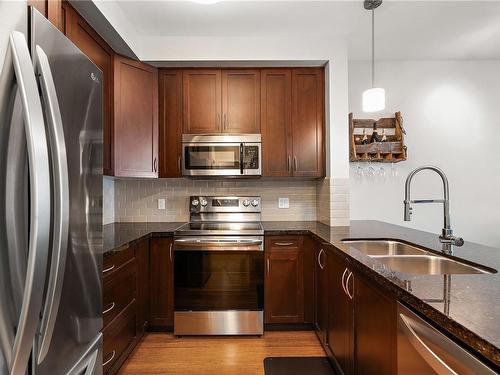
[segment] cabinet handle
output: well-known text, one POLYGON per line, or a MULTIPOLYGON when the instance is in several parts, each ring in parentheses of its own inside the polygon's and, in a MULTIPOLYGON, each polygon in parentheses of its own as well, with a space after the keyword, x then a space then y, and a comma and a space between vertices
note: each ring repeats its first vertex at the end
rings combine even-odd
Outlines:
POLYGON ((287 157, 287 171, 292 172, 291 161, 291 157, 289 154, 287 157))
POLYGON ((153 169, 156 174, 157 171, 157 157, 155 157, 153 163, 153 169))
POLYGON ((172 254, 173 243, 172 242, 170 243, 169 252, 170 262, 172 262, 173 261, 172 254))
POLYGON ((111 271, 115 268, 115 264, 113 264, 113 265, 107 268, 102 271, 103 273, 104 274, 111 271))
POLYGON ((318 264, 323 271, 324 267, 324 266, 321 261, 321 256, 324 252, 324 251, 322 248, 318 254, 318 259, 317 257, 318 264))
POLYGON ((298 161, 296 156, 294 156, 294 171, 297 171, 298 169, 298 161))
MULTIPOLYGON (((349 287, 349 280, 353 277, 353 273, 350 271, 349 270, 349 275, 347 276, 346 283, 345 282, 346 286, 347 293, 350 299, 352 300, 354 296, 354 290, 353 290, 351 294, 349 287)), ((354 287, 352 288, 354 289, 354 287)))
POLYGON ((177 164, 178 168, 178 171, 180 174, 181 170, 181 156, 178 156, 177 164))
POLYGON ((110 363, 114 358, 116 353, 116 352, 117 351, 113 350, 110 358, 104 362, 103 363, 103 367, 110 363))
POLYGON ((221 128, 221 116, 219 112, 217 115, 217 126, 220 130, 221 128))
POLYGON ((103 315, 110 312, 111 311, 115 308, 115 302, 112 302, 111 306, 103 311, 103 315))
POLYGON ((278 246, 290 246, 294 244, 293 242, 275 242, 274 244, 278 246))
POLYGON ((268 257, 266 260, 267 275, 269 276, 270 270, 270 261, 268 257))
POLYGON ((341 284, 344 291, 347 296, 348 294, 345 284, 345 278, 348 271, 348 269, 346 268, 343 273, 342 276, 341 284))
POLYGON ((224 117, 224 122, 223 124, 224 130, 227 130, 228 126, 227 115, 225 112, 224 117))

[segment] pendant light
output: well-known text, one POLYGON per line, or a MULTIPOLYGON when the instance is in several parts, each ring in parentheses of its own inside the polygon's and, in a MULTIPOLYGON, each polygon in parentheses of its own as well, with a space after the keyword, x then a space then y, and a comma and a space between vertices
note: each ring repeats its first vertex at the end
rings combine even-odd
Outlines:
POLYGON ((375 27, 374 10, 382 4, 382 0, 364 0, 364 8, 371 11, 372 15, 372 58, 371 65, 372 83, 372 87, 364 91, 362 97, 362 107, 364 112, 375 112, 380 111, 385 109, 385 91, 383 88, 375 87, 375 27))

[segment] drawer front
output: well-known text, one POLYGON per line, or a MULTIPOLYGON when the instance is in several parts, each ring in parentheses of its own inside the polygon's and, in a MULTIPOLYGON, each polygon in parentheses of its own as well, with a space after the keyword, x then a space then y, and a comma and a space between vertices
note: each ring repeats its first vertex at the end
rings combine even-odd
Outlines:
POLYGON ((303 241, 303 236, 270 236, 266 238, 266 251, 292 250, 301 250, 303 241))
POLYGON ((119 366, 125 359, 126 354, 125 352, 134 342, 137 333, 136 330, 136 311, 135 300, 130 304, 129 304, 123 312, 105 329, 103 334, 104 338, 103 349, 103 370, 104 374, 108 374, 112 369, 115 373, 119 366), (118 364, 115 369, 114 364, 118 364))
POLYGON ((131 259, 135 258, 135 246, 127 246, 126 247, 112 255, 105 257, 103 261, 103 278, 106 279, 114 274, 120 266, 124 264, 131 259))
POLYGON ((137 262, 133 259, 121 267, 110 277, 106 281, 103 286, 103 326, 105 327, 112 322, 114 318, 120 314, 132 301, 136 296, 137 274, 137 262))

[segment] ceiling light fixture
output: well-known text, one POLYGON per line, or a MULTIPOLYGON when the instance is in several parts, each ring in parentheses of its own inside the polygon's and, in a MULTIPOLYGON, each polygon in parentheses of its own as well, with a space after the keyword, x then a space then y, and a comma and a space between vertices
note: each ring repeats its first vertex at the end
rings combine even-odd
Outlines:
POLYGON ((196 3, 206 5, 212 4, 222 1, 220 0, 191 0, 194 1, 196 3))
POLYGON ((382 0, 364 0, 364 9, 372 11, 372 58, 371 65, 372 83, 372 87, 364 91, 362 95, 362 107, 364 112, 376 112, 385 109, 385 91, 383 88, 379 88, 375 87, 375 27, 374 10, 382 4, 382 0))

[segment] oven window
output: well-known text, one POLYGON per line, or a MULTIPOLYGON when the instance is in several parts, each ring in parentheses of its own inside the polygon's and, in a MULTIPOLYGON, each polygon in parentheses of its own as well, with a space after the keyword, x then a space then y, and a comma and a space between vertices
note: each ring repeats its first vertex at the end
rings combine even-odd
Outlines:
POLYGON ((186 169, 196 170, 219 169, 240 169, 240 146, 221 146, 218 145, 214 146, 188 146, 184 148, 186 169))
POLYGON ((175 288, 174 299, 175 311, 182 311, 191 310, 195 311, 216 310, 263 310, 264 253, 259 251, 176 251, 174 262, 174 280, 175 288))

